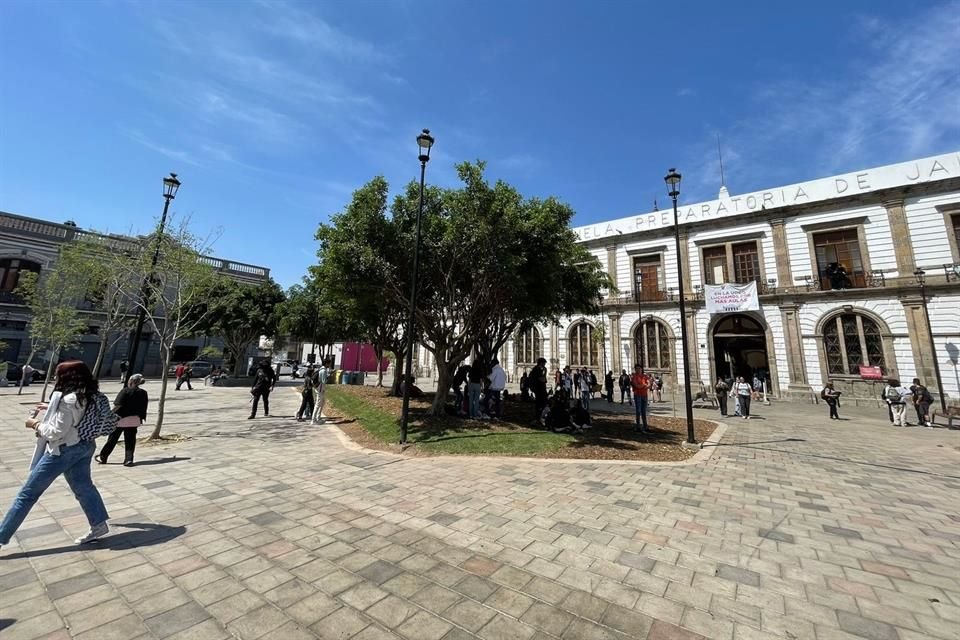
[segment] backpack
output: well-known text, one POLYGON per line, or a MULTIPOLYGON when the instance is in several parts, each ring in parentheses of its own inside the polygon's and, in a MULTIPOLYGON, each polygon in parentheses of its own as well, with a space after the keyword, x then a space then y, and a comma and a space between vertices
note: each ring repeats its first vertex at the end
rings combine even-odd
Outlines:
POLYGON ((87 405, 77 427, 79 438, 84 441, 92 441, 97 437, 110 434, 117 428, 118 417, 113 411, 109 401, 103 393, 97 393, 92 401, 88 401, 87 405))
POLYGON ((888 385, 885 390, 884 396, 887 401, 893 403, 899 403, 901 400, 901 395, 898 389, 888 385))
POLYGON ((827 400, 826 388, 825 386, 821 391, 821 395, 820 393, 821 399, 827 400))

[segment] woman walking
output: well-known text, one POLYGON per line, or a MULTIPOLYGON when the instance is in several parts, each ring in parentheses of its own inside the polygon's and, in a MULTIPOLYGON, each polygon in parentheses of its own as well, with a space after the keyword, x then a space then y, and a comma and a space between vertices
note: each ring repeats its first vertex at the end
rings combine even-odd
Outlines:
POLYGON ((715 387, 715 391, 719 409, 722 417, 727 417, 728 413, 727 402, 730 388, 722 378, 718 378, 715 387))
POLYGON ((144 381, 143 375, 138 373, 130 376, 126 387, 119 392, 114 401, 114 411, 119 418, 116 429, 111 433, 96 459, 99 464, 107 464, 108 458, 113 451, 121 435, 123 435, 125 452, 123 466, 128 467, 134 466, 134 456, 138 427, 145 421, 149 401, 147 391, 141 388, 144 381))
POLYGON ((750 410, 752 389, 750 384, 744 381, 744 377, 738 377, 735 389, 739 402, 740 414, 743 419, 748 420, 750 419, 750 410))
POLYGON ((39 457, 35 457, 28 477, 0 525, 0 546, 7 544, 39 498, 58 476, 63 475, 87 518, 90 528, 87 533, 76 540, 76 544, 83 544, 104 536, 108 531, 108 514, 102 499, 91 478, 91 463, 95 448, 94 440, 81 440, 77 428, 87 409, 94 411, 99 393, 98 384, 85 363, 78 361, 68 361, 57 366, 55 387, 47 405, 39 404, 34 416, 45 409, 42 419, 31 417, 25 423, 26 428, 35 430, 37 437, 43 439, 42 449, 38 446, 39 457))
POLYGON ((840 392, 835 391, 833 382, 827 382, 822 391, 821 396, 825 400, 829 407, 829 417, 831 420, 835 419, 839 420, 840 418, 837 410, 840 392))

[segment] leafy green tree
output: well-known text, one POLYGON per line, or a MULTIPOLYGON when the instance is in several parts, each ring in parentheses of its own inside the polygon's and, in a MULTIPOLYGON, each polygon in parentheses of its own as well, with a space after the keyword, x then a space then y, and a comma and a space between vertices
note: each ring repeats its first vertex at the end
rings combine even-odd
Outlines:
MULTIPOLYGON (((73 255, 68 249, 62 249, 55 263, 41 273, 22 273, 16 291, 23 299, 31 314, 30 325, 30 351, 26 363, 30 364, 40 348, 49 348, 52 354, 48 365, 40 400, 45 401, 54 365, 61 350, 76 345, 86 330, 87 322, 81 316, 77 306, 84 294, 86 280, 82 270, 82 265, 73 259, 73 255)), ((18 393, 22 393, 23 383, 22 379, 18 393)))
POLYGON ((233 376, 241 376, 244 372, 243 356, 251 345, 256 343, 261 336, 276 337, 278 320, 277 311, 285 296, 281 288, 272 280, 257 284, 242 283, 224 276, 217 276, 206 294, 208 301, 204 321, 196 329, 222 337, 226 349, 234 356, 233 376))
MULTIPOLYGON (((403 357, 406 353, 405 328, 409 290, 409 245, 402 245, 395 220, 388 216, 388 183, 378 176, 354 192, 352 200, 343 212, 333 216, 329 224, 320 225, 316 235, 320 243, 319 264, 311 269, 318 290, 322 292, 322 306, 336 309, 347 333, 372 344, 379 363, 390 352, 397 358, 394 370, 393 393, 398 394, 402 371, 403 357)), ((378 366, 378 386, 382 386, 383 370, 378 366)))

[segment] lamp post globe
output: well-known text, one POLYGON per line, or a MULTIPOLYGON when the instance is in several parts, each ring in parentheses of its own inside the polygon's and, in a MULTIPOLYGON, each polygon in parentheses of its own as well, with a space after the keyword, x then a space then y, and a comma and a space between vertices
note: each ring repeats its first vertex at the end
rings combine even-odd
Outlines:
POLYGON ((680 320, 683 369, 684 380, 683 384, 687 433, 686 443, 692 445, 696 444, 694 428, 692 400, 690 385, 690 376, 685 298, 682 254, 679 229, 678 200, 682 175, 674 168, 670 168, 664 179, 668 189, 668 194, 672 200, 674 215, 674 234, 678 275, 678 285, 680 320))
POLYGON ((167 201, 174 199, 181 184, 177 177, 177 174, 171 172, 169 176, 163 179, 164 191, 164 197, 167 201))

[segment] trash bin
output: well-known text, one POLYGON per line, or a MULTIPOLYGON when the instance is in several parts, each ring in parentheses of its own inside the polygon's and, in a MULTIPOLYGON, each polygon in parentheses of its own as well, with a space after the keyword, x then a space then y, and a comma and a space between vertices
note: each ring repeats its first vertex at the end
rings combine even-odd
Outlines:
POLYGON ((342 373, 344 373, 340 370, 337 370, 333 372, 333 381, 332 379, 333 384, 340 384, 341 382, 342 373))
POLYGON ((353 374, 353 372, 348 371, 344 371, 341 379, 341 383, 347 385, 351 383, 351 379, 353 374))
POLYGON ((365 373, 361 371, 354 374, 353 385, 363 385, 365 378, 365 373))

